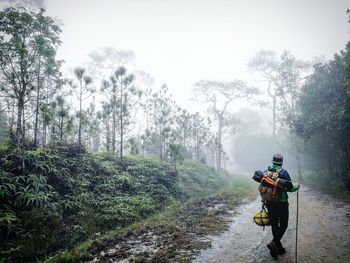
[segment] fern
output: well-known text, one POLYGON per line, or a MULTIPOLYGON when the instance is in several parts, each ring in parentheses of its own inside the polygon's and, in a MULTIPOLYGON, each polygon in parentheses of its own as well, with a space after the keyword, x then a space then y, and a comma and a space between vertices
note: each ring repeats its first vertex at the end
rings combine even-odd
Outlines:
POLYGON ((17 200, 16 200, 18 204, 24 206, 43 207, 49 204, 52 199, 53 199, 54 195, 53 191, 53 187, 47 184, 47 179, 40 175, 36 175, 30 174, 25 180, 26 186, 21 186, 19 191, 17 200))
POLYGON ((66 195, 63 200, 60 201, 60 203, 63 209, 66 211, 78 210, 82 208, 82 202, 80 198, 78 196, 66 195))
POLYGON ((7 235, 14 230, 15 230, 16 226, 16 223, 19 221, 14 212, 7 208, 8 209, 0 210, 0 228, 5 228, 7 231, 7 235))
POLYGON ((5 198, 10 198, 14 193, 16 189, 15 181, 13 181, 13 178, 10 173, 0 170, 0 198, 7 199, 5 198))

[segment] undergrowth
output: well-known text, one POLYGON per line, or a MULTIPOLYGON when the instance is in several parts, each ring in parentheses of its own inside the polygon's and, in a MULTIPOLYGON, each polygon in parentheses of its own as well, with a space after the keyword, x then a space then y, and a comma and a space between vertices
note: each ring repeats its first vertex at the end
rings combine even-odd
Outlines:
POLYGON ((304 183, 309 186, 322 191, 323 192, 328 193, 343 199, 344 200, 350 202, 350 192, 345 186, 344 182, 342 182, 341 178, 338 178, 334 176, 330 176, 327 171, 317 171, 307 170, 303 172, 303 183, 304 183))
POLYGON ((228 179, 227 174, 217 174, 210 168, 203 164, 191 161, 184 161, 178 168, 178 172, 174 172, 170 165, 162 163, 157 159, 134 156, 121 159, 106 153, 90 153, 77 145, 54 145, 43 148, 34 148, 28 147, 23 151, 10 144, 0 144, 0 262, 32 262, 63 249, 72 248, 77 244, 89 239, 98 237, 111 230, 117 231, 141 221, 168 208, 191 198, 197 198, 210 194, 227 185, 228 179))
POLYGON ((190 250, 191 252, 185 256, 182 256, 180 262, 191 262, 192 257, 196 250, 208 247, 209 243, 201 241, 193 236, 199 237, 218 234, 227 228, 228 225, 226 219, 221 215, 233 209, 245 198, 251 200, 256 197, 251 185, 241 181, 234 181, 223 188, 212 193, 208 196, 194 196, 184 202, 177 201, 168 206, 162 211, 151 216, 145 219, 125 227, 109 231, 98 237, 93 237, 86 241, 81 243, 74 248, 66 250, 52 257, 46 259, 43 263, 62 263, 86 261, 91 261, 95 256, 100 254, 100 252, 123 242, 128 243, 131 236, 139 236, 150 230, 155 233, 157 229, 162 229, 163 239, 165 243, 171 243, 170 247, 162 247, 152 258, 139 256, 144 260, 139 262, 165 262, 177 255, 174 250, 190 250), (213 209, 216 205, 220 205, 220 209, 213 209))

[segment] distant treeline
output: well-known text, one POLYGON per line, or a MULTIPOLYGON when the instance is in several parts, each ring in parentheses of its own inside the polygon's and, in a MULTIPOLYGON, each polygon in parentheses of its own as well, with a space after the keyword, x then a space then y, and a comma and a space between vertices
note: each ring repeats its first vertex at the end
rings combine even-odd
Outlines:
MULTIPOLYGON (((94 75, 89 68, 76 67, 71 77, 64 76, 61 69, 63 62, 56 59, 56 51, 61 43, 60 38, 61 29, 56 21, 50 17, 44 15, 44 10, 37 12, 28 12, 23 9, 8 8, 0 12, 0 90, 1 102, 0 106, 1 140, 10 140, 22 149, 28 146, 38 147, 58 143, 75 143, 95 151, 106 151, 120 157, 138 154, 158 157, 162 160, 175 164, 179 159, 188 158, 205 162, 220 170, 227 159, 223 144, 225 134, 239 133, 241 121, 227 109, 238 99, 248 99, 250 103, 263 105, 258 96, 261 92, 239 80, 230 81, 200 80, 195 83, 193 93, 197 98, 204 98, 204 105, 208 106, 208 116, 202 116, 198 113, 191 113, 177 105, 165 84, 155 93, 147 84, 141 72, 129 73, 125 66, 133 54, 113 49, 98 50, 91 55, 94 66, 94 75), (95 93, 104 99, 95 101, 95 93), (113 73, 106 75, 106 70, 113 73)), ((270 98, 269 104, 272 110, 272 123, 271 132, 272 140, 283 146, 280 138, 287 133, 291 138, 296 135, 303 140, 292 139, 297 154, 308 153, 312 156, 309 164, 316 163, 318 170, 328 170, 328 174, 335 174, 349 185, 349 44, 344 51, 328 62, 312 63, 299 60, 286 50, 278 57, 273 51, 261 50, 248 64, 250 70, 266 82, 266 93, 270 98)), ((254 154, 260 155, 259 149, 254 154)), ((250 131, 245 131, 247 137, 250 131)))
MULTIPOLYGON (((25 145, 42 146, 55 143, 76 143, 95 151, 106 151, 122 157, 126 154, 139 154, 156 156, 163 160, 174 162, 178 159, 187 158, 208 162, 217 167, 218 158, 222 159, 224 155, 217 136, 211 130, 211 121, 197 113, 191 113, 177 105, 164 83, 158 92, 154 92, 138 79, 143 77, 137 72, 131 75, 124 66, 115 66, 110 76, 98 75, 90 76, 87 69, 82 67, 75 68, 74 75, 70 78, 63 75, 61 68, 63 62, 56 59, 56 51, 61 43, 60 38, 61 30, 56 21, 50 17, 44 15, 44 10, 37 12, 27 12, 23 9, 8 8, 0 12, 0 63, 0 93, 1 99, 0 108, 1 136, 2 140, 10 139, 22 149, 25 145), (95 94, 104 99, 95 102, 95 94)), ((126 61, 133 55, 127 52, 105 49, 105 59, 110 58, 113 52, 115 60, 112 64, 117 65, 126 61)), ((95 68, 95 73, 108 65, 98 52, 92 56, 98 64, 95 68)))

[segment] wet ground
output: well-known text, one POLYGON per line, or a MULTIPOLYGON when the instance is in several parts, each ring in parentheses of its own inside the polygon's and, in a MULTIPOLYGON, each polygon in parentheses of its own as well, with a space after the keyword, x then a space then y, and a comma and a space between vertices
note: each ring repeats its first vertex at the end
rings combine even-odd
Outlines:
MULTIPOLYGON (((219 235, 228 229, 229 224, 232 220, 232 216, 239 203, 250 201, 246 198, 242 198, 242 194, 233 193, 221 194, 223 195, 212 196, 185 204, 179 207, 163 218, 159 217, 154 220, 150 220, 134 226, 118 234, 96 240, 89 247, 84 257, 83 262, 100 263, 147 263, 145 262, 160 263, 170 262, 177 263, 189 263, 202 250, 210 246, 211 240, 207 238, 207 235, 219 235)), ((245 195, 247 197, 252 196, 249 190, 245 195)))
MULTIPOLYGON (((299 220, 298 243, 298 261, 303 263, 308 262, 350 262, 350 205, 343 202, 329 195, 324 195, 319 192, 306 187, 302 187, 299 193, 299 220)), ((259 197, 254 202, 243 205, 237 208, 232 216, 232 221, 228 230, 217 236, 211 236, 207 237, 212 240, 211 248, 201 251, 193 262, 200 263, 222 263, 253 262, 257 263, 262 262, 276 262, 270 255, 266 245, 272 238, 270 227, 263 228, 253 224, 252 215, 259 210, 262 204, 259 197)), ((286 254, 278 257, 278 262, 295 262, 296 197, 297 193, 289 193, 289 199, 290 207, 289 228, 281 241, 286 249, 286 254)))

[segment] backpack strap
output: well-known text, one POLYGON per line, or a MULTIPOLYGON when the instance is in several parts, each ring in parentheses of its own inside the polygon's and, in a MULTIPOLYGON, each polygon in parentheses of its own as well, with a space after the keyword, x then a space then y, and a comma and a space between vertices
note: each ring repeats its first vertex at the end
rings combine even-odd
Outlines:
POLYGON ((285 169, 283 168, 279 168, 281 169, 277 169, 276 171, 278 174, 279 176, 280 172, 281 172, 285 169))
POLYGON ((268 225, 264 223, 262 216, 262 212, 265 212, 267 215, 268 213, 266 210, 266 201, 261 200, 262 202, 262 208, 260 212, 260 219, 262 223, 263 229, 264 232, 265 228, 265 226, 268 225))
POLYGON ((277 189, 279 179, 280 180, 279 176, 276 181, 276 183, 273 190, 272 194, 275 195, 277 194, 277 189))

